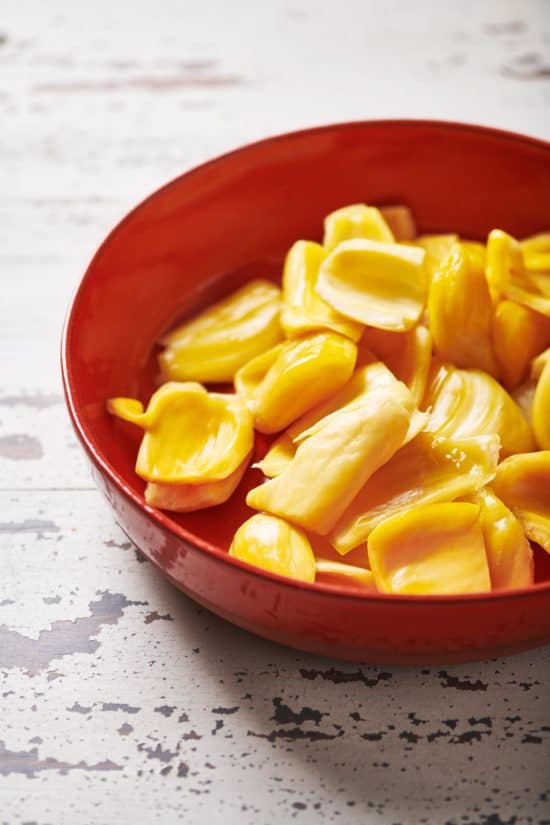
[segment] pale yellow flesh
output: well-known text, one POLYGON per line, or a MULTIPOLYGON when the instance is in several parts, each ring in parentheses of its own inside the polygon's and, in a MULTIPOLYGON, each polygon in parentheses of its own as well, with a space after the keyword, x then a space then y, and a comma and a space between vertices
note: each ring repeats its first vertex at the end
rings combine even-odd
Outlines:
POLYGON ((423 311, 427 295, 427 281, 423 266, 424 250, 411 246, 359 239, 341 242, 323 262, 320 268, 316 290, 326 302, 345 316, 373 327, 395 331, 406 331, 416 325, 423 311))
POLYGON ((478 506, 467 503, 444 503, 421 506, 410 512, 396 515, 377 527, 369 537, 369 557, 376 587, 380 592, 419 595, 472 593, 490 590, 490 578, 478 506))
POLYGON ((329 538, 336 550, 343 555, 366 541, 374 528, 395 513, 405 512, 422 504, 448 502, 477 490, 489 483, 495 476, 499 453, 500 441, 497 435, 480 436, 463 439, 449 439, 422 432, 409 443, 403 447, 383 466, 366 483, 330 533, 329 538))
POLYGON ((161 380, 211 382, 227 382, 232 381, 237 369, 255 356, 272 347, 283 338, 280 324, 281 290, 269 281, 256 280, 249 283, 221 301, 207 308, 166 335, 161 341, 165 348, 159 357, 161 380))
POLYGON ((145 429, 136 463, 136 473, 148 481, 160 483, 199 483, 224 479, 234 472, 251 452, 253 445, 253 419, 246 407, 236 396, 229 394, 209 393, 199 384, 191 382, 169 382, 153 393, 145 413, 141 404, 134 399, 116 398, 108 402, 108 412, 145 429))
POLYGON ((279 518, 264 514, 256 514, 243 523, 236 532, 229 550, 229 555, 271 572, 302 581, 311 582, 315 581, 315 559, 308 538, 302 531, 279 518))
POLYGON ((253 508, 274 513, 322 535, 328 532, 372 473, 386 462, 404 442, 410 425, 411 413, 387 390, 374 391, 362 402, 335 413, 320 422, 318 430, 301 442, 292 461, 281 474, 248 493, 247 504, 253 508))

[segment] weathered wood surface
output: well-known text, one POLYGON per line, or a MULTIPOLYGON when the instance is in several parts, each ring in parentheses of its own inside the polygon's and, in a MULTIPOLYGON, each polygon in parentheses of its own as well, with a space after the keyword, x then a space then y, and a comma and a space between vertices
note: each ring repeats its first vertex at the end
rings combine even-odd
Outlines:
POLYGON ((548 2, 340 2, 142 2, 3 0, 0 4, 0 472, 0 673, 0 824, 5 825, 103 825, 107 823, 254 823, 339 821, 343 823, 550 823, 549 649, 469 666, 423 669, 360 667, 315 658, 269 644, 218 620, 176 592, 126 541, 92 485, 63 409, 58 370, 59 335, 67 301, 92 253, 111 226, 137 200, 189 166, 243 142, 274 132, 328 121, 366 117, 429 116, 482 122, 550 137, 550 11, 548 2))

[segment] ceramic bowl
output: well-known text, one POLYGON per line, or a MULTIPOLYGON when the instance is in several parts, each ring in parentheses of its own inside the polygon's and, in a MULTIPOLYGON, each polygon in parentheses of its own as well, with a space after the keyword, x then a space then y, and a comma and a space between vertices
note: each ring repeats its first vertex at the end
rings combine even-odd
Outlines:
POLYGON ((62 363, 66 400, 74 428, 90 462, 95 481, 108 500, 121 527, 142 552, 184 593, 224 618, 259 635, 296 648, 343 659, 392 664, 450 663, 512 653, 550 641, 550 556, 536 552, 537 583, 528 589, 464 596, 416 597, 363 594, 329 585, 299 583, 255 568, 226 555, 233 531, 250 514, 243 502, 246 490, 260 481, 259 471, 249 469, 240 488, 226 505, 183 516, 160 511, 144 503, 142 482, 135 474, 136 437, 105 413, 105 399, 112 396, 137 396, 146 401, 154 385, 156 339, 179 317, 205 305, 253 276, 278 276, 285 252, 297 238, 319 239, 324 214, 354 201, 373 204, 406 203, 412 208, 421 232, 458 231, 463 237, 482 238, 495 226, 521 237, 548 228, 550 189, 550 144, 519 135, 475 126, 425 121, 379 121, 333 125, 274 137, 233 151, 180 176, 149 197, 121 221, 98 250, 80 284, 69 311, 62 342, 62 363))

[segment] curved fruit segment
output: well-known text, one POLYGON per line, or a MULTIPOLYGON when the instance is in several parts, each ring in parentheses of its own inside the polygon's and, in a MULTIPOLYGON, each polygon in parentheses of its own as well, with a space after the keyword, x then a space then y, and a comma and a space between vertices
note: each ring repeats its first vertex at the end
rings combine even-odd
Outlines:
POLYGON ((190 512, 222 504, 229 499, 239 484, 249 464, 250 456, 248 456, 235 471, 225 478, 215 481, 196 484, 181 484, 148 482, 145 491, 145 499, 148 504, 163 509, 179 512, 190 512))
POLYGON ((324 223, 324 234, 323 245, 328 252, 332 251, 340 242, 356 239, 367 239, 389 243, 393 243, 395 239, 393 234, 381 213, 377 208, 368 206, 364 204, 353 204, 337 210, 326 216, 324 223))
POLYGON ((342 387, 349 379, 353 371, 357 355, 357 347, 352 341, 335 333, 327 332, 283 343, 252 360, 238 371, 235 378, 235 389, 254 415, 256 428, 262 433, 273 433, 282 430, 298 417, 342 387))
MULTIPOLYGON (((327 417, 344 409, 361 403, 373 390, 386 389, 412 413, 416 410, 412 394, 402 382, 398 381, 386 366, 380 362, 373 362, 356 370, 350 380, 336 393, 326 401, 318 405, 306 413, 296 421, 273 443, 262 461, 255 465, 267 476, 271 478, 280 474, 294 457, 298 444, 316 425, 327 417)), ((416 412, 411 418, 411 424, 415 429, 414 436, 421 429, 425 422, 425 417, 416 412)), ((407 440, 413 437, 412 433, 407 440)))
POLYGON ((397 333, 371 328, 366 329, 362 339, 361 344, 365 343, 389 368, 397 379, 407 385, 417 406, 420 405, 425 392, 431 361, 432 349, 432 338, 429 331, 426 327, 419 325, 409 332, 403 333, 397 333))
POLYGON ((394 454, 405 441, 411 422, 411 412, 387 389, 372 391, 362 400, 328 416, 316 424, 313 432, 302 433, 303 441, 298 445, 295 456, 281 474, 249 492, 246 501, 250 507, 276 514, 322 535, 329 532, 369 477, 394 454))
POLYGON ((224 299, 207 308, 190 320, 183 323, 162 338, 161 343, 167 348, 158 356, 162 380, 197 381, 206 383, 232 381, 237 369, 257 355, 275 345, 283 338, 279 320, 281 301, 279 288, 267 281, 256 280, 247 284, 224 299))
POLYGON ((283 300, 281 315, 281 325, 286 334, 290 337, 325 328, 342 334, 356 341, 361 337, 363 326, 344 317, 325 302, 315 290, 320 266, 328 252, 319 244, 308 241, 297 241, 291 248, 286 257, 282 276, 283 300))
POLYGON ((377 589, 382 592, 417 595, 470 593, 489 591, 491 586, 478 505, 466 503, 444 503, 421 506, 410 512, 396 515, 379 525, 370 535, 368 548, 371 567, 377 589))
POLYGON ((409 511, 423 504, 452 501, 483 487, 494 478, 498 460, 500 441, 497 435, 480 436, 462 439, 449 439, 422 432, 415 439, 401 449, 367 481, 332 531, 328 539, 342 556, 366 541, 375 527, 392 515, 409 511))
POLYGON ((460 244, 462 248, 467 254, 473 268, 482 273, 485 274, 487 256, 485 244, 476 241, 462 240, 461 239, 460 244))
POLYGON ((550 288, 548 282, 548 276, 526 270, 522 248, 514 238, 500 230, 493 230, 488 237, 486 275, 493 300, 495 304, 502 296, 531 309, 545 316, 550 317, 550 288))
POLYGON ((493 320, 493 339, 495 353, 498 361, 503 382, 508 390, 514 390, 526 377, 531 359, 542 351, 550 342, 550 319, 526 307, 509 300, 504 300, 499 302, 496 308, 493 320))
POLYGON ((502 457, 518 452, 527 452, 535 449, 535 443, 530 427, 521 410, 499 383, 486 373, 476 370, 458 370, 443 364, 433 375, 423 403, 429 414, 425 430, 444 436, 462 438, 469 436, 495 433, 499 435, 501 441, 502 457))
POLYGON ((399 204, 397 205, 391 205, 380 207, 380 212, 391 232, 396 242, 409 242, 415 239, 417 232, 414 217, 409 207, 399 204))
POLYGON ((550 553, 550 450, 511 456, 499 465, 495 479, 491 486, 496 494, 518 517, 529 539, 537 543, 550 553))
POLYGON ((247 459, 253 448, 253 419, 243 402, 234 395, 209 393, 200 384, 169 382, 154 393, 144 413, 142 404, 134 399, 116 398, 108 401, 107 408, 111 414, 138 425, 145 431, 136 461, 136 473, 147 481, 175 484, 198 484, 226 479, 247 459))
POLYGON ((507 294, 512 281, 518 278, 522 278, 524 269, 521 247, 514 238, 501 230, 495 229, 490 232, 487 241, 486 276, 492 299, 495 303, 507 294))
POLYGON ((424 235, 416 238, 413 244, 425 250, 424 267, 430 282, 434 274, 448 255, 454 245, 459 239, 456 234, 436 234, 432 235, 424 235))
POLYGON ((524 239, 520 243, 520 245, 524 258, 531 254, 546 253, 550 253, 550 232, 536 234, 524 239))
POLYGON ((533 378, 537 379, 537 382, 533 397, 532 418, 532 426, 539 449, 546 450, 550 450, 550 349, 548 349, 533 361, 532 372, 533 378))
POLYGON ((264 514, 256 514, 243 523, 236 532, 229 549, 229 555, 268 571, 302 581, 311 582, 315 581, 315 560, 308 537, 301 531, 279 518, 264 514))
POLYGON ((370 326, 399 332, 406 331, 416 325, 424 308, 427 290, 426 275, 423 268, 424 250, 413 246, 358 239, 341 242, 321 264, 317 285, 318 292, 325 301, 345 316, 370 326))
POLYGON ((484 488, 468 499, 481 507, 481 522, 490 574, 492 590, 529 586, 534 580, 533 552, 521 524, 517 518, 493 492, 490 488, 484 488))
POLYGON ((355 587, 372 592, 376 592, 376 587, 372 571, 368 569, 341 562, 321 559, 316 559, 316 582, 348 587, 355 587))
POLYGON ((469 254, 460 243, 453 243, 448 255, 434 271, 431 282, 428 304, 429 326, 433 339, 435 351, 441 358, 452 361, 456 366, 465 368, 474 367, 495 375, 498 371, 492 347, 491 332, 493 309, 484 271, 472 265, 469 254))

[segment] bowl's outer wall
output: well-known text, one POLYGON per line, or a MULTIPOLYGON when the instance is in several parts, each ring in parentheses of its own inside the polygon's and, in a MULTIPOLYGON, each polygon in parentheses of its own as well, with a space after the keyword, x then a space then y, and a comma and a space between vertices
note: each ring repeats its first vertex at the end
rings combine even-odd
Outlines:
MULTIPOLYGON (((66 328, 64 347, 64 377, 72 421, 94 463, 96 480, 107 496, 124 531, 184 592, 237 624, 284 643, 342 658, 405 664, 464 660, 505 653, 550 641, 550 585, 508 597, 440 601, 354 598, 297 586, 249 570, 211 548, 223 547, 247 511, 242 501, 185 517, 156 514, 137 499, 144 487, 134 474, 135 444, 106 414, 104 400, 112 395, 134 395, 141 392, 153 341, 180 315, 226 292, 245 276, 276 273, 285 252, 296 238, 319 238, 324 214, 349 202, 406 203, 413 209, 421 232, 458 231, 463 237, 482 238, 495 226, 522 237, 550 226, 550 145, 494 131, 445 124, 388 122, 345 125, 293 134, 255 144, 211 162, 174 181, 139 206, 114 230, 93 260, 74 301, 66 328)), ((252 470, 244 480, 244 488, 259 482, 252 470)))

